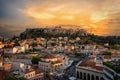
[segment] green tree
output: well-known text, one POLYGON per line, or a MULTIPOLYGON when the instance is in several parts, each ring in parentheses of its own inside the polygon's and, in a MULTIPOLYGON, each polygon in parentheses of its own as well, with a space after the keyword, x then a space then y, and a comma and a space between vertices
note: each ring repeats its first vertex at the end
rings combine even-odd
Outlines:
POLYGON ((37 56, 33 57, 31 61, 32 61, 32 64, 38 64, 38 63, 41 59, 41 57, 40 56, 37 56))
POLYGON ((112 53, 111 52, 107 52, 107 51, 102 54, 104 55, 112 55, 112 53))
POLYGON ((112 46, 113 49, 120 50, 120 45, 116 44, 112 46))

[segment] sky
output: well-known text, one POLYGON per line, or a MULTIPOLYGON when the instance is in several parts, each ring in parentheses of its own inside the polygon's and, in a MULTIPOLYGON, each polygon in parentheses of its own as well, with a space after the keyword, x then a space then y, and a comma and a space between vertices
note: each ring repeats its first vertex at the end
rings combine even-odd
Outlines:
POLYGON ((33 27, 31 28, 38 27, 52 26, 59 25, 74 25, 81 26, 79 27, 85 29, 89 32, 91 32, 97 35, 103 35, 101 36, 110 35, 120 35, 120 0, 0 0, 0 34, 5 33, 6 35, 10 33, 10 32, 16 34, 17 34, 27 28, 33 27))

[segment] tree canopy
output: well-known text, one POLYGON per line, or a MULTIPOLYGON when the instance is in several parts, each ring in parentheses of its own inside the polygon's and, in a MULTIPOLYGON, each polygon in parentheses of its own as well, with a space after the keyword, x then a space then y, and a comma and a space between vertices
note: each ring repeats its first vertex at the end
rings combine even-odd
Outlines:
POLYGON ((32 64, 38 64, 38 63, 41 59, 41 57, 40 56, 37 56, 33 57, 31 61, 32 61, 32 64))
POLYGON ((104 55, 112 55, 112 53, 111 52, 107 52, 107 51, 102 54, 104 55))

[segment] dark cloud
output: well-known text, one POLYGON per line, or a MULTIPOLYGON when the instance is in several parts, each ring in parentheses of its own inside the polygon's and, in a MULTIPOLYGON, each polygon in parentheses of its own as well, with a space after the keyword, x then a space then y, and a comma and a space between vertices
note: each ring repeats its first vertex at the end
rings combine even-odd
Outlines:
POLYGON ((19 9, 23 9, 26 5, 28 1, 29 0, 0 0, 0 18, 1 20, 5 20, 7 22, 12 22, 17 21, 15 22, 19 21, 23 21, 20 19, 24 19, 22 20, 26 19, 26 17, 20 13, 19 9))

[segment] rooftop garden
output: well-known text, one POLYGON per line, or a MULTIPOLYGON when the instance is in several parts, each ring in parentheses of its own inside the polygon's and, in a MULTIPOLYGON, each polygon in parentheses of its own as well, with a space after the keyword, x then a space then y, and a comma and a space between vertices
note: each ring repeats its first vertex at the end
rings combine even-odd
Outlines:
MULTIPOLYGON (((120 73, 120 65, 117 64, 117 62, 113 64, 110 62, 103 62, 103 64, 110 68, 114 70, 115 72, 120 73)), ((119 62, 118 61, 118 63, 119 63, 119 62)))

